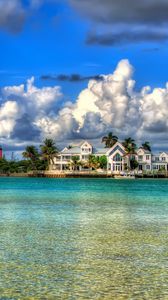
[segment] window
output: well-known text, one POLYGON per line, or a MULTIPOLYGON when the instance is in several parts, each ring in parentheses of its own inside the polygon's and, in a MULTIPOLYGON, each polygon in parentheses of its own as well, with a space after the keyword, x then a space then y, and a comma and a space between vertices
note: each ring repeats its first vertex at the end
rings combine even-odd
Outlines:
POLYGON ((82 148, 82 152, 87 153, 91 152, 91 148, 82 148))
POLYGON ((142 161, 143 160, 143 156, 141 155, 139 155, 138 158, 139 161, 142 161))
POLYGON ((150 155, 146 155, 146 160, 149 160, 150 159, 150 155))
POLYGON ((84 160, 88 160, 88 155, 82 155, 82 159, 84 160))
POLYGON ((64 161, 69 160, 70 160, 70 156, 62 156, 62 160, 66 160, 64 161))
POLYGON ((113 161, 122 161, 122 158, 120 154, 118 153, 114 156, 113 161))
POLYGON ((166 157, 162 157, 162 161, 166 161, 166 157))
POLYGON ((146 170, 150 170, 150 165, 146 165, 146 170))

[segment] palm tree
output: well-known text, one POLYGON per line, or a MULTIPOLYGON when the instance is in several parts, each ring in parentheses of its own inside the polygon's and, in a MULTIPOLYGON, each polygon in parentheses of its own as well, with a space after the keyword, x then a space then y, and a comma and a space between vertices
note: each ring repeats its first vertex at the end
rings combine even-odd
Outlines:
POLYGON ((110 132, 109 131, 108 135, 103 137, 102 139, 102 143, 105 143, 105 148, 110 148, 118 141, 118 137, 112 134, 114 133, 110 132))
POLYGON ((151 152, 151 147, 149 142, 147 141, 145 141, 142 145, 143 149, 148 151, 151 152))
POLYGON ((87 165, 88 167, 94 169, 98 169, 100 165, 99 158, 93 155, 89 155, 87 165))
POLYGON ((27 146, 25 149, 25 150, 22 154, 23 157, 30 160, 32 165, 33 170, 36 169, 37 169, 36 164, 36 163, 39 158, 39 154, 37 148, 33 145, 29 145, 31 146, 27 146))
POLYGON ((81 163, 80 158, 79 156, 72 156, 71 159, 70 163, 69 163, 71 168, 73 169, 71 170, 77 170, 80 165, 81 167, 81 163))
POLYGON ((128 138, 126 138, 122 144, 124 146, 126 154, 125 153, 125 157, 129 158, 128 159, 128 168, 132 169, 131 168, 131 165, 134 165, 130 162, 134 162, 135 160, 136 149, 137 147, 135 143, 135 140, 130 137, 128 138))
POLYGON ((128 138, 126 138, 122 144, 124 147, 127 153, 128 152, 134 154, 135 154, 135 151, 137 147, 135 143, 135 140, 130 137, 128 138))
POLYGON ((53 139, 50 139, 46 138, 43 142, 43 143, 44 144, 40 145, 42 157, 46 160, 47 160, 48 165, 48 169, 51 161, 53 165, 54 163, 53 159, 56 154, 58 154, 58 150, 53 139))

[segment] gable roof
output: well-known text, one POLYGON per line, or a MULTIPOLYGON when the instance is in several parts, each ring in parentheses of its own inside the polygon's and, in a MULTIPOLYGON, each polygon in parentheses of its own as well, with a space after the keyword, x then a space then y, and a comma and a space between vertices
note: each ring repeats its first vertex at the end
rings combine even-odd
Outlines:
POLYGON ((141 150, 146 154, 151 154, 151 151, 147 150, 142 147, 139 147, 137 151, 137 153, 140 149, 141 150))
POLYGON ((85 144, 87 144, 91 147, 93 147, 92 144, 85 140, 86 141, 82 141, 79 145, 81 147, 85 144))
POLYGON ((163 151, 164 152, 160 152, 159 155, 160 156, 164 155, 168 156, 168 153, 167 153, 163 151))
POLYGON ((111 152, 114 152, 118 150, 122 153, 124 154, 125 153, 125 149, 121 142, 117 142, 108 150, 107 154, 109 155, 113 153, 111 152))
POLYGON ((80 154, 81 152, 81 148, 78 146, 74 146, 74 147, 67 149, 69 148, 64 148, 61 152, 61 153, 66 154, 80 154))

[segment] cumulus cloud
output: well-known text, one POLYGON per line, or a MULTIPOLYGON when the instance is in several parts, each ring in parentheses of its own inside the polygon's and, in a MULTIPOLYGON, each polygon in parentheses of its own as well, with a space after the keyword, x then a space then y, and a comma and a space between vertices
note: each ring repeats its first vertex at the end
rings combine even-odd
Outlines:
POLYGON ((1 143, 5 141, 11 145, 11 143, 18 146, 30 142, 39 142, 46 137, 52 137, 58 142, 68 143, 68 140, 81 139, 98 139, 111 130, 120 137, 120 139, 130 136, 139 141, 149 140, 155 144, 159 143, 163 144, 167 142, 168 121, 168 84, 163 88, 156 88, 152 89, 148 86, 144 87, 137 93, 133 76, 134 69, 128 60, 121 60, 112 74, 107 75, 103 75, 102 80, 89 80, 87 88, 80 93, 75 102, 67 102, 59 87, 47 87, 37 88, 34 83, 34 78, 29 79, 25 85, 5 87, 1 89, 0 108, 0 139, 1 143))
POLYGON ((140 107, 141 111, 142 125, 141 129, 142 133, 146 132, 150 134, 150 133, 154 134, 154 135, 158 133, 163 134, 161 133, 166 133, 168 129, 168 84, 166 84, 166 88, 156 88, 152 90, 151 89, 150 87, 145 88, 142 93, 142 97, 140 100, 140 107))
POLYGON ((103 77, 103 80, 99 82, 94 80, 89 82, 88 88, 81 92, 77 100, 76 107, 73 113, 75 117, 78 121, 81 127, 82 127, 85 120, 85 115, 90 112, 99 113, 104 124, 106 124, 106 127, 113 125, 113 126, 118 128, 122 127, 125 122, 126 116, 130 105, 132 100, 130 95, 131 91, 130 89, 133 87, 134 83, 131 78, 133 69, 128 60, 122 60, 118 65, 116 69, 113 74, 109 75, 103 77))
POLYGON ((167 30, 168 18, 167 12, 168 8, 168 2, 164 0, 143 0, 139 1, 131 0, 103 0, 105 1, 97 0, 69 0, 72 6, 79 11, 81 15, 91 20, 93 24, 92 25, 96 30, 90 32, 87 41, 90 44, 114 45, 118 44, 143 41, 153 42, 167 40, 168 38, 167 30))
POLYGON ((40 138, 40 131, 36 124, 37 120, 44 117, 44 116, 52 114, 55 107, 59 105, 59 103, 63 97, 59 87, 44 87, 40 89, 34 86, 34 79, 33 77, 28 80, 26 85, 14 86, 8 86, 1 89, 1 100, 2 104, 0 106, 0 138, 13 138, 19 141, 29 141, 40 138))
POLYGON ((19 115, 20 110, 18 105, 16 101, 6 101, 5 104, 4 102, 0 108, 0 136, 3 137, 10 137, 10 133, 11 134, 16 123, 17 118, 19 115))

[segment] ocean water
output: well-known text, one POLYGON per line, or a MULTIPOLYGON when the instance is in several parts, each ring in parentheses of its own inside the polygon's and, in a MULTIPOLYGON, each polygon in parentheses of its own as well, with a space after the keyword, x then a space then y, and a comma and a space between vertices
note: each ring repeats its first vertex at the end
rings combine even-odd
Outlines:
POLYGON ((0 298, 5 300, 28 299, 95 300, 142 299, 168 299, 168 180, 129 180, 99 179, 72 179, 18 178, 0 178, 0 298))

